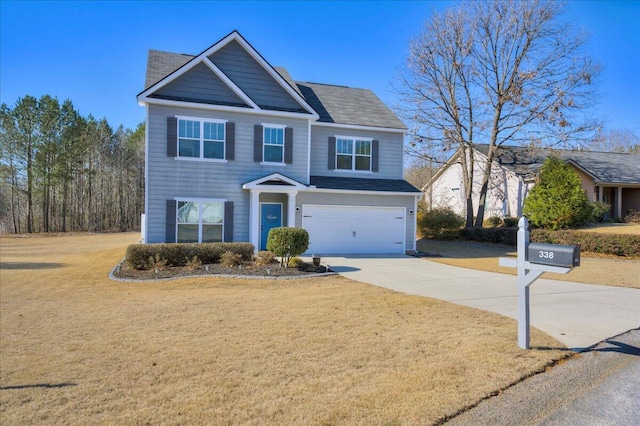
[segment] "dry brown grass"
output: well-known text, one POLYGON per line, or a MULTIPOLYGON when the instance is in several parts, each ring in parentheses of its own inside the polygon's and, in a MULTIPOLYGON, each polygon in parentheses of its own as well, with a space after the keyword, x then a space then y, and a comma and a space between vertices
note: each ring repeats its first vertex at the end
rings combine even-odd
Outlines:
POLYGON ((287 281, 238 280, 214 278, 194 278, 148 283, 111 282, 107 278, 108 271, 122 258, 127 244, 135 242, 135 234, 112 234, 108 235, 17 238, 0 238, 0 417, 2 424, 429 424, 450 415, 568 354, 561 344, 535 329, 532 334, 533 351, 518 349, 516 322, 498 315, 430 299, 406 295, 336 277, 287 281))
POLYGON ((588 232, 602 233, 615 234, 623 234, 640 235, 640 224, 620 223, 611 223, 609 224, 600 224, 583 228, 579 231, 588 232))
MULTIPOLYGON (((516 257, 517 253, 514 248, 471 242, 424 240, 419 240, 416 247, 419 251, 437 255, 442 257, 428 257, 432 261, 467 268, 516 275, 515 269, 497 266, 499 257, 516 257)), ((640 260, 625 260, 604 258, 586 257, 583 253, 580 266, 565 274, 545 273, 541 278, 546 278, 565 281, 633 288, 640 288, 640 260)))

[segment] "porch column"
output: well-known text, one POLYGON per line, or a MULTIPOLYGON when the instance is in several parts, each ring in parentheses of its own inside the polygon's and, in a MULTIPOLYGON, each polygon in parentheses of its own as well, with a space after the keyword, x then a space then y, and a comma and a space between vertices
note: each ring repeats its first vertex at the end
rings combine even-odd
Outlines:
POLYGON ((296 211, 295 211, 297 191, 287 192, 287 227, 295 227, 295 219, 296 211))
POLYGON ((603 202, 603 190, 602 186, 598 185, 597 188, 597 201, 602 202, 603 202))
POLYGON ((250 237, 250 241, 254 246, 256 252, 260 250, 259 243, 259 238, 260 232, 259 225, 259 199, 260 191, 252 189, 250 192, 250 221, 249 225, 250 237))
POLYGON ((622 187, 617 187, 616 190, 616 218, 619 217, 623 218, 622 205, 622 187))

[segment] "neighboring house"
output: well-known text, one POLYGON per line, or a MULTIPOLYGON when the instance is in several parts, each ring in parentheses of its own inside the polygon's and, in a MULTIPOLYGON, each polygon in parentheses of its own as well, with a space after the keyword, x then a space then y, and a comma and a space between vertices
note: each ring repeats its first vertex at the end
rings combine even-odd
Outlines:
POLYGON ((309 254, 352 253, 400 253, 415 250, 415 210, 422 192, 403 180, 403 139, 407 127, 370 90, 294 81, 285 69, 273 67, 236 30, 196 56, 149 51, 145 89, 136 99, 146 107, 146 195, 143 239, 147 243, 174 242, 249 241, 259 250, 265 249, 269 229, 280 226, 301 227, 310 233, 309 254))
MULTIPOLYGON (((500 146, 494 159, 486 201, 485 218, 493 216, 504 217, 520 217, 525 199, 534 184, 544 160, 550 155, 557 155, 569 163, 580 176, 582 186, 590 201, 602 201, 611 204, 609 218, 624 217, 628 211, 640 211, 640 154, 581 151, 577 150, 556 150, 527 147, 500 146)), ((445 163, 423 188, 428 206, 432 208, 441 207, 451 207, 455 212, 465 215, 466 207, 461 165, 457 152, 445 163)), ((474 170, 475 181, 473 190, 474 214, 477 213, 481 177, 487 165, 488 145, 477 145, 474 154, 475 165, 474 170)))

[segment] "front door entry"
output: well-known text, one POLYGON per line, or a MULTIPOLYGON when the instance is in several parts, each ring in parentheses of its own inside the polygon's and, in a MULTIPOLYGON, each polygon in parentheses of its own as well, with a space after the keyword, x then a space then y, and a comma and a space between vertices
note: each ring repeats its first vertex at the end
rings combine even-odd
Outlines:
POLYGON ((282 227, 282 204, 268 203, 261 203, 260 230, 261 228, 260 237, 260 250, 266 250, 267 240, 268 234, 271 229, 275 227, 282 227))

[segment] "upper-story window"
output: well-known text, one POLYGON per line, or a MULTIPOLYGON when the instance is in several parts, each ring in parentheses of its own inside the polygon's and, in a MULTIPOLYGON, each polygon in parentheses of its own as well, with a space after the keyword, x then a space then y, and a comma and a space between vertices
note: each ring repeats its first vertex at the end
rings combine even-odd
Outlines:
POLYGON ((372 146, 372 140, 368 139, 356 139, 337 137, 336 140, 336 169, 340 170, 371 171, 372 146))
POLYGON ((278 127, 267 125, 263 125, 263 162, 284 163, 284 127, 278 127))
POLYGON ((211 159, 225 159, 225 122, 221 121, 203 121, 183 119, 178 119, 178 157, 185 157, 211 159))

